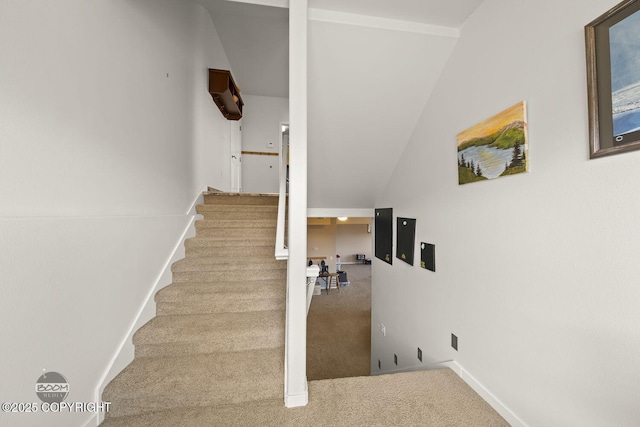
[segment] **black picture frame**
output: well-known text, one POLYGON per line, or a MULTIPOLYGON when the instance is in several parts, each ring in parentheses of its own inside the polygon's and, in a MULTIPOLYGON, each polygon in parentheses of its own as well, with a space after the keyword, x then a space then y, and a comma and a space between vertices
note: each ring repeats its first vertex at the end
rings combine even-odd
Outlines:
POLYGON ((393 227, 393 208, 383 208, 381 209, 375 209, 374 227, 375 235, 375 257, 389 264, 392 264, 393 227))
POLYGON ((585 26, 589 119, 590 159, 640 149, 640 60, 640 0, 625 0, 585 26))
POLYGON ((421 250, 421 267, 428 270, 435 272, 436 271, 435 266, 435 245, 423 242, 422 241, 420 246, 421 250))
POLYGON ((397 236, 396 255, 397 258, 413 266, 414 255, 416 222, 416 220, 414 219, 398 217, 397 220, 396 232, 397 236))

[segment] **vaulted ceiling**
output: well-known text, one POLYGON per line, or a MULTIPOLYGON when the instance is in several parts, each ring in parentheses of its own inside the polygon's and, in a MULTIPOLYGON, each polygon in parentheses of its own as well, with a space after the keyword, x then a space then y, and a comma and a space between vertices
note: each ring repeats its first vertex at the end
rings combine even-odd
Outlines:
MULTIPOLYGON (((373 208, 378 193, 388 181, 449 56, 455 46, 461 26, 483 0, 309 0, 308 103, 309 179, 309 206, 313 208, 373 208)), ((234 75, 244 94, 288 98, 288 9, 245 3, 239 0, 195 0, 209 10, 232 67, 234 75)), ((252 3, 285 5, 287 0, 245 0, 252 3)))

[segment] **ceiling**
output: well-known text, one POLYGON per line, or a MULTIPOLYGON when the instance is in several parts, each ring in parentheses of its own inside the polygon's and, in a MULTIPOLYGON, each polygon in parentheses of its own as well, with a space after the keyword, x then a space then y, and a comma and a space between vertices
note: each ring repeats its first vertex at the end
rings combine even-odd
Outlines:
POLYGON ((483 0, 360 0, 309 0, 309 8, 331 10, 368 16, 408 21, 440 26, 459 28, 464 22, 475 10, 483 0))
POLYGON ((194 0, 208 9, 232 68, 234 79, 240 86, 243 94, 261 96, 288 97, 288 9, 255 5, 233 1, 217 0, 194 0))
MULTIPOLYGON (((484 0, 309 0, 308 132, 309 158, 308 199, 310 208, 372 208, 382 186, 386 185, 429 97, 458 39, 432 30, 441 27, 458 29, 484 0), (415 27, 418 31, 397 30, 415 27)), ((288 97, 288 8, 272 7, 263 4, 285 5, 288 0, 194 0, 208 9, 232 68, 236 82, 240 85, 243 94, 276 97, 288 97)))
MULTIPOLYGON (((236 81, 240 83, 243 93, 250 95, 265 96, 288 97, 288 8, 265 6, 263 4, 286 5, 287 0, 193 0, 208 9, 233 69, 236 81)), ((465 21, 484 0, 309 0, 309 8, 314 9, 371 17, 406 21, 442 27, 460 28, 465 21)))

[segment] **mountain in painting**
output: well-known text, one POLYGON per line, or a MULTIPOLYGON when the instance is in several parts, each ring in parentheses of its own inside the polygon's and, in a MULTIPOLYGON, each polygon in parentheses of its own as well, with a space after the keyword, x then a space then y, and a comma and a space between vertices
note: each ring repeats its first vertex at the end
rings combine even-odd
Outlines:
POLYGON ((463 151, 468 148, 476 146, 487 146, 504 150, 511 149, 516 145, 516 141, 521 145, 525 145, 525 121, 519 120, 510 123, 494 133, 480 137, 476 137, 462 143, 458 147, 458 152, 463 151))

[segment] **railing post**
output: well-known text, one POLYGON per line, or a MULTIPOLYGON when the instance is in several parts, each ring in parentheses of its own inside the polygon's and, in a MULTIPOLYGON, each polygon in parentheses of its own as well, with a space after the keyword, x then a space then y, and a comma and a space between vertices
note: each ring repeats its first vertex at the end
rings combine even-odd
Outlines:
POLYGON ((287 278, 287 296, 285 358, 285 406, 290 407, 303 406, 308 403, 308 395, 306 371, 306 304, 307 230, 307 30, 308 0, 289 0, 289 87, 290 139, 288 231, 288 242, 289 256, 287 278))
POLYGON ((307 315, 309 310, 314 291, 316 282, 319 275, 319 266, 315 265, 307 267, 307 305, 306 303, 307 311, 307 315))

